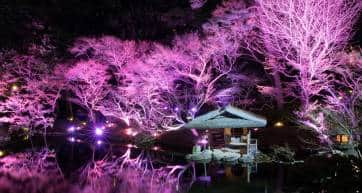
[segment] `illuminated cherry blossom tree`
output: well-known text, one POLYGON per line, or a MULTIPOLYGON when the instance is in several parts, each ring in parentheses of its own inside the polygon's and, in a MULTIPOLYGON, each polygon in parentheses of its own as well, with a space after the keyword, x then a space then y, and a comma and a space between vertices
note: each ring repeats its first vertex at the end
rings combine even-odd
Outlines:
MULTIPOLYGON (((161 120, 161 116, 155 111, 155 106, 161 107, 160 101, 163 96, 163 92, 166 91, 172 82, 171 75, 164 73, 163 69, 160 69, 145 62, 145 59, 152 48, 149 43, 145 42, 136 43, 133 41, 123 41, 113 37, 104 37, 99 39, 85 38, 79 40, 70 51, 78 56, 85 56, 102 64, 106 68, 108 68, 110 73, 114 80, 114 83, 103 82, 105 84, 98 84, 99 88, 110 87, 104 90, 110 93, 108 96, 102 95, 104 100, 98 103, 99 105, 98 109, 103 115, 116 117, 122 119, 127 123, 133 122, 137 122, 137 125, 131 125, 140 128, 154 128, 157 124, 156 120, 152 120, 152 116, 157 117, 158 120, 161 120), (93 49, 93 52, 88 55, 87 50, 93 49)), ((74 67, 75 70, 79 67, 74 67)))
MULTIPOLYGON (((99 112, 103 115, 117 117, 138 128, 150 130, 161 128, 166 129, 174 129, 179 127, 194 116, 205 104, 216 106, 221 106, 230 103, 245 105, 249 105, 254 101, 249 99, 254 82, 249 76, 241 72, 242 65, 236 65, 236 60, 240 54, 240 41, 252 28, 252 24, 247 24, 249 15, 241 1, 235 0, 221 3, 213 13, 212 18, 202 26, 201 31, 176 36, 169 46, 154 42, 121 40, 115 37, 105 36, 98 38, 79 38, 69 50, 75 57, 76 61, 71 64, 59 64, 55 67, 46 63, 36 54, 36 50, 40 50, 40 55, 46 55, 52 47, 33 45, 29 48, 29 54, 26 58, 22 56, 16 58, 18 65, 13 66, 9 74, 15 77, 14 81, 22 82, 18 92, 22 94, 7 99, 9 105, 11 101, 19 105, 18 100, 26 102, 20 109, 24 108, 33 100, 17 99, 17 97, 44 96, 49 90, 36 94, 31 92, 42 91, 47 87, 55 89, 53 93, 57 93, 50 99, 42 99, 39 104, 46 105, 51 104, 53 111, 60 91, 70 92, 68 99, 71 103, 76 104, 88 111, 90 120, 96 122, 95 112, 99 112), (27 87, 31 88, 27 96, 23 92, 27 87), (59 73, 54 72, 55 68, 59 73)), ((9 85, 13 83, 7 74, 1 78, 9 80, 2 85, 2 92, 9 91, 9 85)), ((52 109, 48 110, 42 114, 50 114, 52 109)))
POLYGON ((250 95, 241 95, 250 91, 252 82, 248 76, 239 72, 235 66, 236 58, 240 55, 239 51, 240 45, 239 41, 250 28, 241 29, 235 26, 242 25, 247 19, 247 13, 239 10, 244 6, 238 1, 233 1, 218 8, 214 14, 217 19, 212 20, 203 26, 205 37, 197 33, 192 33, 175 37, 170 46, 152 42, 137 42, 120 40, 114 37, 90 38, 80 38, 70 50, 75 56, 95 61, 107 67, 115 81, 107 90, 109 95, 102 95, 103 100, 97 108, 103 115, 118 117, 129 123, 131 119, 138 123, 134 127, 149 129, 175 129, 181 126, 206 104, 217 106, 229 103, 238 103, 239 97, 250 95), (225 27, 222 31, 218 26, 221 21, 225 27), (236 14, 229 14, 228 7, 236 14))
POLYGON ((0 116, 0 121, 9 123, 20 128, 25 128, 32 133, 39 132, 46 135, 46 129, 53 126, 55 115, 56 101, 60 96, 60 92, 64 84, 61 74, 57 74, 60 76, 53 76, 54 65, 48 63, 42 58, 43 54, 47 54, 51 48, 47 44, 42 46, 34 45, 30 46, 26 54, 20 54, 14 51, 6 51, 6 57, 1 60, 1 69, 6 69, 1 75, 1 96, 0 111, 3 113, 0 116))
POLYGON ((89 117, 92 122, 96 122, 96 118, 94 114, 102 104, 103 99, 105 98, 109 91, 108 83, 109 77, 107 74, 107 66, 91 60, 86 61, 82 61, 78 62, 66 72, 66 78, 68 82, 67 87, 75 96, 70 98, 69 100, 74 103, 82 107, 88 111, 89 117))
MULTIPOLYGON (((297 97, 301 104, 300 110, 296 113, 302 122, 309 123, 314 122, 310 116, 312 112, 318 109, 320 105, 326 102, 325 96, 325 92, 333 90, 338 75, 332 72, 337 72, 345 67, 338 54, 344 48, 352 33, 352 28, 355 21, 361 8, 361 1, 349 1, 333 0, 329 1, 307 0, 300 1, 282 0, 278 1, 268 0, 257 1, 257 5, 250 10, 255 11, 255 20, 261 32, 255 31, 250 35, 256 37, 250 41, 246 41, 246 47, 255 52, 265 54, 267 58, 272 58, 273 62, 265 62, 267 68, 270 68, 272 73, 279 73, 293 82, 284 85, 289 90, 297 93, 297 97)), ((322 128, 315 125, 317 129, 322 128)))
POLYGON ((358 58, 350 59, 351 55, 359 55, 357 50, 352 50, 350 53, 342 52, 343 56, 345 56, 345 62, 348 66, 348 68, 340 69, 342 68, 337 69, 340 78, 337 81, 339 87, 333 90, 339 90, 336 92, 329 90, 329 94, 327 97, 328 105, 328 109, 338 113, 341 123, 345 123, 344 126, 352 130, 357 128, 360 124, 362 120, 361 118, 362 96, 362 63, 359 63, 358 58))
MULTIPOLYGON (((227 61, 224 57, 231 56, 224 52, 217 53, 221 51, 217 47, 217 42, 213 43, 207 39, 200 39, 196 34, 192 34, 176 38, 172 47, 166 47, 161 45, 157 45, 155 50, 149 61, 155 66, 165 70, 167 74, 171 74, 173 78, 173 83, 176 85, 172 87, 170 91, 171 96, 169 104, 173 104, 167 108, 173 109, 177 108, 178 113, 193 117, 194 114, 205 104, 212 104, 216 106, 228 103, 232 101, 232 97, 239 91, 238 84, 245 76, 239 75, 233 72, 233 68, 234 60, 227 61), (226 83, 221 87, 219 82, 226 83)), ((224 44, 219 44, 219 48, 223 46, 228 46, 224 44)))

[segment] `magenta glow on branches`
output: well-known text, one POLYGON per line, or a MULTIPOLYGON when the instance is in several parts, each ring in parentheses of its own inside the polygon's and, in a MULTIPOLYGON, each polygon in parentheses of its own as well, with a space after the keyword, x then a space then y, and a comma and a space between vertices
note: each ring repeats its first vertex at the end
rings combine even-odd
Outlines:
POLYGON ((27 153, 19 153, 5 157, 0 159, 1 166, 0 167, 0 176, 1 191, 22 192, 26 186, 29 193, 44 192, 59 192, 82 193, 116 192, 139 193, 143 192, 152 193, 169 193, 178 192, 189 186, 181 181, 181 177, 184 172, 194 167, 193 164, 183 166, 179 165, 154 168, 149 158, 142 153, 135 158, 130 158, 130 150, 126 151, 125 154, 115 159, 104 159, 90 163, 81 169, 81 173, 78 177, 82 183, 73 184, 64 179, 57 163, 51 160, 56 160, 54 152, 47 150, 41 152, 27 153), (24 183, 18 184, 18 180, 23 180, 24 183))
POLYGON ((326 127, 318 118, 318 112, 322 106, 331 102, 331 100, 325 100, 337 92, 336 85, 345 84, 338 80, 338 76, 343 75, 343 71, 348 68, 345 61, 340 54, 351 37, 354 24, 361 9, 362 1, 354 1, 332 0, 328 1, 310 0, 297 0, 293 1, 287 0, 258 0, 256 6, 252 9, 254 12, 256 25, 261 30, 260 32, 254 31, 245 42, 245 47, 253 53, 261 53, 266 56, 265 64, 266 68, 271 71, 277 91, 275 97, 280 102, 286 97, 299 99, 301 106, 296 113, 300 121, 309 127, 314 129, 319 133, 325 132, 326 127), (281 82, 280 76, 288 77, 289 82, 281 82))
MULTIPOLYGON (((222 1, 211 14, 211 18, 202 25, 200 30, 177 35, 167 44, 149 41, 123 40, 113 36, 89 37, 79 37, 68 50, 75 57, 63 63, 58 60, 46 59, 51 51, 56 49, 48 35, 42 36, 42 43, 38 45, 31 42, 23 54, 12 50, 5 50, 0 53, 0 68, 6 70, 0 74, 0 93, 2 97, 0 104, 0 121, 10 123, 18 128, 25 127, 30 128, 30 132, 41 129, 44 134, 54 125, 59 99, 65 100, 71 105, 77 106, 87 112, 88 123, 93 127, 102 117, 118 119, 132 129, 129 135, 134 136, 143 131, 173 130, 181 128, 186 122, 207 107, 219 107, 230 103, 244 108, 253 108, 259 96, 274 99, 266 102, 262 100, 263 105, 275 109, 274 101, 278 110, 283 110, 285 103, 292 101, 298 105, 294 111, 299 122, 321 134, 325 134, 329 127, 325 124, 327 115, 318 113, 325 108, 334 112, 342 112, 349 121, 352 128, 356 128, 360 122, 356 106, 360 105, 361 63, 355 52, 346 55, 344 49, 351 36, 354 23, 361 8, 361 1, 327 0, 257 0, 254 6, 247 8, 242 0, 222 1), (261 80, 245 70, 243 62, 237 60, 245 54, 251 55, 264 65, 272 80, 261 80), (350 90, 350 94, 343 94, 346 90, 350 90)), ((198 9, 203 6, 206 0, 190 0, 192 8, 198 9)), ((95 128, 94 135, 104 134, 95 128)))
MULTIPOLYGON (((126 41, 120 40, 114 37, 90 38, 80 38, 69 51, 76 55, 84 55, 87 49, 92 48, 94 53, 88 62, 82 61, 69 71, 68 79, 72 81, 72 89, 77 97, 72 99, 89 110, 91 116, 93 111, 98 111, 106 116, 117 117, 130 121, 132 127, 139 129, 156 129, 161 128, 167 130, 180 128, 185 122, 182 117, 183 113, 193 117, 195 112, 205 104, 217 105, 224 105, 243 95, 238 95, 244 85, 239 84, 247 84, 248 80, 247 76, 234 72, 234 62, 239 55, 238 51, 239 46, 238 42, 249 29, 248 28, 240 29, 236 27, 247 19, 247 13, 239 10, 243 4, 237 1, 225 5, 241 17, 234 17, 225 13, 218 13, 217 17, 224 22, 227 29, 219 31, 217 21, 210 20, 203 30, 210 35, 203 39, 198 33, 192 33, 175 37, 171 46, 166 46, 158 43, 126 41), (108 75, 112 75, 117 82, 116 85, 105 85, 108 75), (222 81, 224 86, 218 86, 222 81)), ((226 9, 223 5, 219 9, 226 9)))

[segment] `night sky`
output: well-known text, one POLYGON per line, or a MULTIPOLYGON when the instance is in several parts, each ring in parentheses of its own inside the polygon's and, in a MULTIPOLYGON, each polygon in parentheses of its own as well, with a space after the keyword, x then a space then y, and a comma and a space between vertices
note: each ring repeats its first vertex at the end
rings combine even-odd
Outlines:
POLYGON ((173 1, 163 0, 138 0, 134 1, 126 0, 95 0, 86 2, 79 0, 71 0, 67 1, 57 0, 48 1, 42 0, 27 0, 11 1, 3 0, 0 4, 0 28, 5 30, 1 30, 0 35, 1 47, 7 47, 18 48, 26 45, 27 42, 36 41, 36 38, 39 33, 49 33, 55 36, 59 46, 65 46, 75 38, 82 36, 90 36, 113 35, 123 39, 148 40, 154 40, 166 42, 172 38, 174 34, 179 34, 190 31, 197 30, 203 22, 209 18, 211 13, 219 2, 218 0, 210 0, 202 9, 196 10, 192 10, 187 0, 177 0, 173 1), (41 22, 45 27, 41 29, 31 29, 30 27, 32 22, 41 22))

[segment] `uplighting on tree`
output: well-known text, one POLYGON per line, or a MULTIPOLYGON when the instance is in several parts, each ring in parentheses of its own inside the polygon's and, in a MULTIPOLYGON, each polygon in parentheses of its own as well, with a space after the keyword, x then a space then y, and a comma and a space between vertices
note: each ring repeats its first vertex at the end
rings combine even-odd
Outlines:
POLYGON ((125 145, 129 148, 133 148, 134 146, 135 145, 129 144, 125 145))
POLYGON ((155 151, 157 151, 161 149, 157 146, 155 146, 151 149, 155 151))
POLYGON ((15 84, 14 84, 11 86, 11 90, 14 91, 18 91, 19 87, 15 84))
POLYGON ((74 137, 70 137, 69 140, 70 142, 74 143, 75 142, 75 138, 74 137))
POLYGON ((0 151, 0 157, 3 157, 5 154, 5 152, 1 150, 0 151))
POLYGON ((68 128, 68 132, 74 132, 75 131, 75 127, 73 126, 72 126, 68 128))
POLYGON ((131 136, 135 136, 139 133, 136 131, 135 131, 131 128, 127 128, 125 131, 125 134, 131 136))
POLYGON ((329 135, 323 134, 322 137, 324 140, 328 140, 329 137, 327 136, 329 135))
POLYGON ((196 107, 192 107, 194 108, 191 108, 191 112, 193 112, 193 113, 197 112, 197 108, 196 107))
POLYGON ((102 128, 97 127, 95 130, 95 134, 98 136, 102 136, 104 132, 102 128))
POLYGON ((116 125, 113 123, 108 123, 107 122, 106 127, 111 128, 109 127, 114 127, 116 125))
POLYGON ((132 128, 129 128, 125 129, 125 134, 128 135, 132 135, 133 131, 133 129, 132 128))
POLYGON ((283 127, 284 125, 284 123, 280 121, 278 121, 273 125, 276 127, 283 127))

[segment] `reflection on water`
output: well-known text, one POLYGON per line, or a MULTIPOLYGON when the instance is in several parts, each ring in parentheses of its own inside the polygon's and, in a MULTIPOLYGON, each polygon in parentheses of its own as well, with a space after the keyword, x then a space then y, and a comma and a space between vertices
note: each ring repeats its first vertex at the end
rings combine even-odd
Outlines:
MULTIPOLYGON (((334 193, 357 193, 361 192, 361 175, 360 171, 361 165, 361 161, 335 157, 333 158, 313 157, 306 160, 305 164, 287 165, 281 165, 268 163, 255 165, 242 165, 226 166, 211 163, 207 169, 210 176, 210 181, 206 182, 200 180, 194 183, 189 193, 264 193, 268 192, 275 193, 288 193, 292 192, 305 193, 323 193, 327 192, 334 193)), ((198 165, 197 173, 202 174, 201 166, 198 165)))
POLYGON ((197 193, 236 193, 240 192, 253 193, 287 193, 291 192, 300 193, 361 193, 361 161, 347 158, 335 157, 311 157, 302 164, 286 165, 267 163, 263 164, 225 165, 211 162, 205 165, 196 163, 195 171, 185 159, 185 155, 171 151, 165 151, 162 147, 145 150, 134 148, 130 151, 128 145, 118 146, 104 146, 94 149, 84 144, 64 143, 56 148, 56 156, 46 152, 35 154, 31 152, 21 153, 17 156, 10 156, 0 161, 0 192, 23 193, 24 189, 30 190, 26 193, 59 193, 63 192, 74 193, 172 193, 180 192, 197 193), (59 174, 60 169, 64 176, 59 174), (54 164, 57 160, 58 165, 54 164))
POLYGON ((96 160, 93 159, 67 177, 63 176, 64 168, 61 170, 56 160, 55 151, 44 150, 35 152, 24 152, 10 155, 0 159, 0 193, 23 193, 25 189, 28 193, 128 193, 174 193, 184 191, 183 185, 186 181, 181 182, 180 180, 184 173, 188 171, 194 165, 166 165, 162 164, 158 165, 156 161, 143 151, 135 157, 131 156, 131 150, 127 149, 125 153, 121 156, 105 156, 104 158, 96 160))

